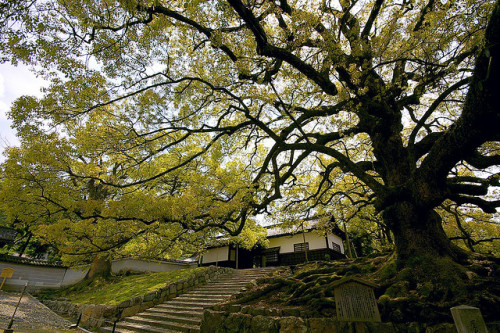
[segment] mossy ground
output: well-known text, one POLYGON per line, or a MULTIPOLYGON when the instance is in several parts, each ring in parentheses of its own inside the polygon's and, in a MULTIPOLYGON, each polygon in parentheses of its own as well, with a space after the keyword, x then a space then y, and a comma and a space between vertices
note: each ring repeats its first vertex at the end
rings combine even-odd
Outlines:
POLYGON ((458 264, 446 258, 416 258, 402 269, 398 270, 395 255, 386 253, 382 255, 361 258, 353 260, 348 259, 331 262, 318 262, 296 266, 292 274, 281 271, 272 277, 260 279, 255 287, 231 300, 232 303, 277 307, 298 306, 313 312, 318 316, 331 316, 336 314, 334 294, 332 284, 343 277, 352 276, 377 284, 375 293, 383 321, 397 323, 420 322, 431 324, 446 322, 452 322, 450 307, 463 304, 479 307, 486 321, 495 321, 500 310, 500 285, 498 281, 500 274, 500 260, 472 255, 467 264, 458 264))
POLYGON ((63 297, 74 303, 81 304, 96 304, 115 305, 121 302, 147 293, 158 289, 166 284, 190 277, 197 272, 206 268, 198 267, 200 268, 186 269, 155 273, 149 273, 112 276, 106 279, 100 277, 89 281, 82 281, 75 285, 55 292, 49 292, 41 296, 53 298, 63 297))

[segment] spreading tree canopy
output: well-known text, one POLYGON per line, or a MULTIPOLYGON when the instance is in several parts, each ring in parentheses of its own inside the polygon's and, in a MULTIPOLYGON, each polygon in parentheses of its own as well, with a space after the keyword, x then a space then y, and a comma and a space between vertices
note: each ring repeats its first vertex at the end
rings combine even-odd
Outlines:
MULTIPOLYGON (((61 0, 31 1, 23 0, 3 2, 0 36, 2 59, 30 64, 52 82, 41 99, 21 97, 9 113, 21 137, 28 143, 40 130, 57 132, 69 124, 86 124, 99 114, 115 120, 111 130, 123 137, 105 146, 107 156, 97 171, 83 168, 62 169, 67 175, 101 188, 108 193, 143 193, 160 191, 158 184, 215 151, 222 169, 234 162, 239 165, 233 176, 242 180, 216 199, 227 204, 214 223, 236 234, 249 216, 269 210, 274 203, 326 211, 340 197, 350 197, 352 206, 371 204, 382 216, 384 225, 392 232, 401 264, 413 256, 460 258, 462 253, 452 246, 443 229, 441 216, 434 210, 442 204, 473 205, 492 215, 500 203, 494 193, 499 181, 500 93, 500 2, 478 0, 338 0, 217 0, 211 1, 189 0, 61 0), (336 185, 340 179, 344 185, 341 191, 336 185)), ((107 136, 94 127, 85 129, 89 136, 107 136)), ((134 218, 134 210, 128 210, 126 218, 134 218)))
MULTIPOLYGON (((197 149, 196 141, 189 143, 185 141, 182 147, 177 147, 139 169, 127 169, 122 163, 124 154, 131 149, 124 147, 129 141, 119 120, 109 114, 99 115, 95 114, 82 124, 67 122, 56 131, 46 134, 43 129, 35 128, 24 134, 21 146, 9 149, 9 159, 2 165, 3 177, 0 190, 0 203, 16 226, 28 226, 38 237, 58 248, 64 261, 69 264, 87 262, 97 255, 107 257, 129 255, 154 258, 178 258, 184 255, 199 252, 216 233, 210 226, 233 232, 229 227, 231 214, 242 206, 246 192, 241 190, 248 179, 239 173, 238 164, 226 163, 222 169, 217 148, 179 169, 143 186, 121 188, 105 186, 95 178, 108 173, 112 180, 128 179, 128 181, 157 174, 168 166, 178 163, 182 155, 197 149), (122 154, 116 153, 117 148, 122 154)), ((250 247, 262 238, 253 232, 263 229, 250 220, 240 231, 253 237, 240 237, 246 247, 250 247)))

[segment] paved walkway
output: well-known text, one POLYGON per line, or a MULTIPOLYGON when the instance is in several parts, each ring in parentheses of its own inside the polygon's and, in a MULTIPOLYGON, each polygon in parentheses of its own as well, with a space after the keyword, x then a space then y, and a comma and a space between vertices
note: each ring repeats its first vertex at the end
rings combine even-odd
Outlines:
MULTIPOLYGON (((25 294, 16 313, 12 328, 16 332, 44 333, 69 332, 76 332, 73 330, 67 330, 71 322, 57 315, 29 294, 25 294)), ((0 291, 0 332, 7 328, 8 324, 18 302, 21 293, 15 293, 0 291)))

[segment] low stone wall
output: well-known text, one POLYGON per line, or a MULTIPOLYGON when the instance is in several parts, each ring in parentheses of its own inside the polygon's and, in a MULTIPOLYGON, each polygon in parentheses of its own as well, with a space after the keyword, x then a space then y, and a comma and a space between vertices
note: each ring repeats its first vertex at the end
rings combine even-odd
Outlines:
MULTIPOLYGON (((230 312, 207 309, 203 314, 200 333, 225 333, 230 332, 253 333, 313 333, 349 333, 349 324, 345 322, 339 322, 332 318, 311 318, 299 316, 277 316, 278 309, 257 309, 248 313, 244 313, 247 311, 235 312, 230 312), (265 313, 256 315, 251 313, 265 313), (271 312, 275 316, 269 316, 271 312)), ((395 333, 394 329, 391 324, 383 323, 367 323, 365 326, 365 332, 390 333, 395 333)), ((291 313, 300 310, 289 309, 291 313)))
POLYGON ((211 280, 216 279, 221 275, 228 274, 233 269, 210 266, 206 271, 196 273, 193 277, 167 284, 155 291, 122 302, 117 305, 100 305, 86 304, 80 305, 69 302, 67 299, 47 300, 42 301, 44 304, 57 313, 71 317, 77 320, 81 315, 80 322, 80 326, 88 328, 94 327, 99 327, 107 320, 113 321, 136 314, 156 305, 167 301, 211 280))
MULTIPOLYGON (((338 321, 334 318, 313 318, 311 312, 297 308, 289 308, 277 309, 261 307, 236 305, 217 305, 210 309, 205 309, 202 319, 200 333, 306 333, 352 333, 349 323, 338 321)), ((417 322, 404 324, 382 323, 361 323, 366 333, 457 333, 455 325, 451 323, 446 323, 430 326, 417 322)), ((500 333, 500 323, 487 324, 490 333, 500 333)))

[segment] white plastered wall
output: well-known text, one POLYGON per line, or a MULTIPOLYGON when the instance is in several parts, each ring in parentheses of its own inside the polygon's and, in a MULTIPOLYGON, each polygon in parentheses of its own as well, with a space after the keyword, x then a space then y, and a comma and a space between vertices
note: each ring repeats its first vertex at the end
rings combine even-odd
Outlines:
POLYGON ((203 256, 202 262, 203 264, 210 263, 214 263, 220 261, 227 261, 229 258, 229 248, 230 247, 226 246, 224 247, 214 248, 208 249, 206 253, 203 256))
POLYGON ((114 260, 112 263, 112 272, 116 274, 127 270, 143 272, 157 272, 170 271, 180 269, 195 267, 198 266, 196 262, 191 263, 165 262, 150 260, 148 261, 129 258, 127 259, 114 260))
POLYGON ((344 251, 344 247, 342 238, 336 235, 329 234, 327 237, 328 237, 329 248, 331 249, 332 247, 332 242, 333 242, 339 245, 341 249, 341 253, 345 253, 344 251))
MULTIPOLYGON (((276 247, 280 247, 280 254, 285 253, 290 253, 294 252, 294 244, 300 243, 304 242, 303 234, 301 233, 290 236, 275 237, 269 239, 269 248, 276 247)), ((305 241, 309 243, 309 250, 323 249, 326 248, 326 241, 325 236, 319 234, 315 232, 309 232, 305 234, 305 241)))

